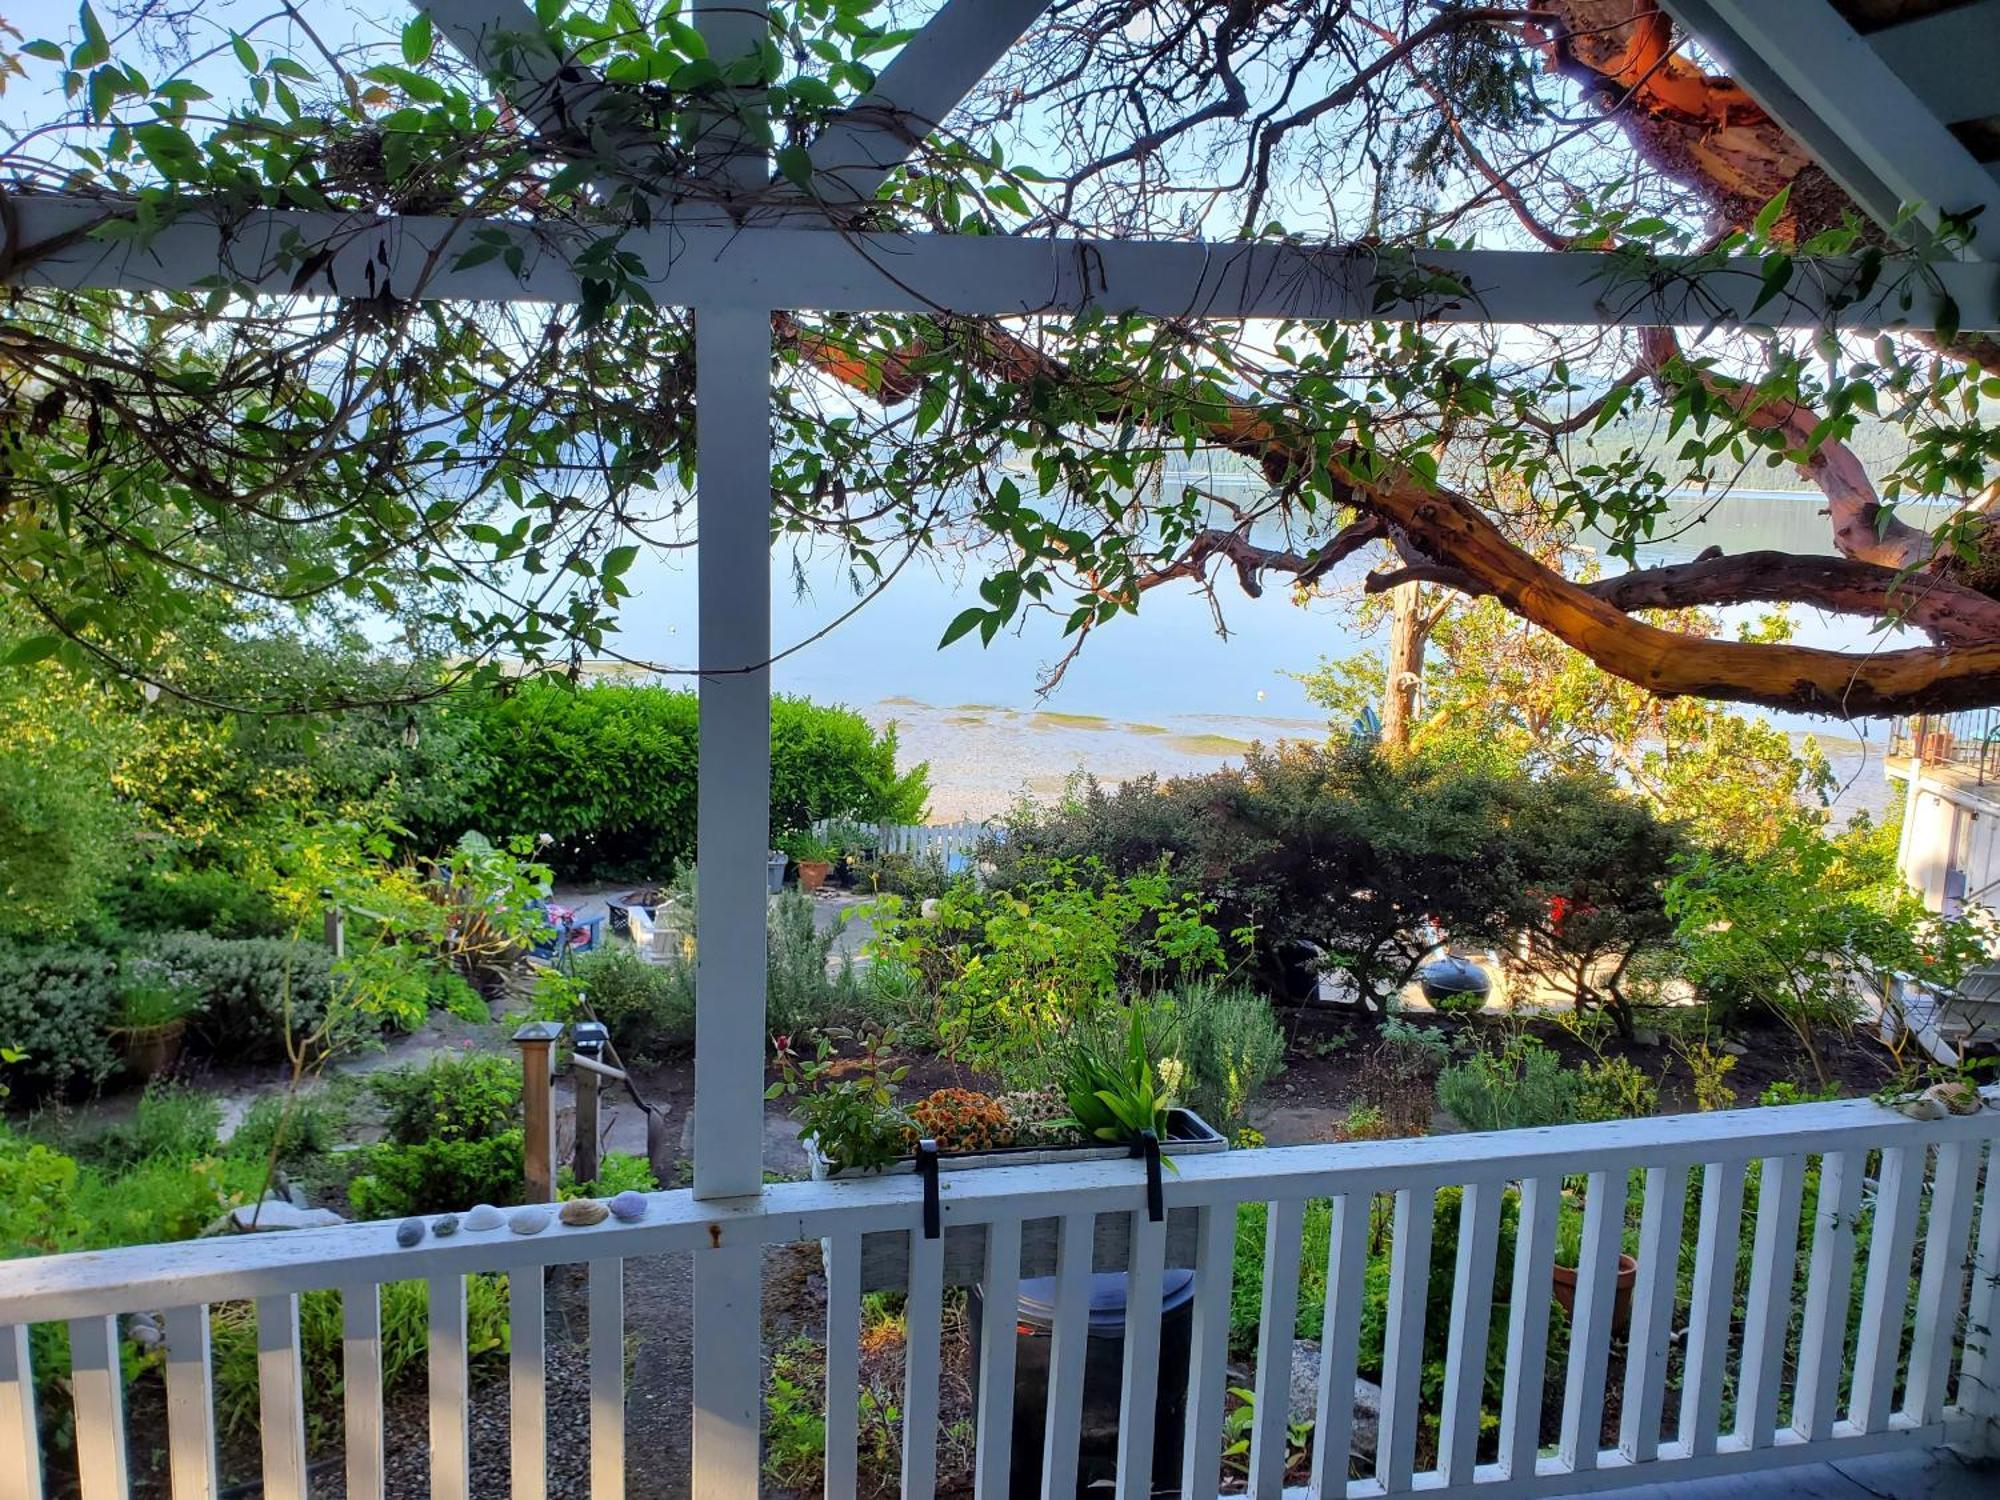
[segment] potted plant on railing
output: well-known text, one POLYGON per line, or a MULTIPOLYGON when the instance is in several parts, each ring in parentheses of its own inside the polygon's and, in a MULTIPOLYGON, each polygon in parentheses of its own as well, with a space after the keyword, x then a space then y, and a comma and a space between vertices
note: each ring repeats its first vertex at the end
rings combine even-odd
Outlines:
POLYGON ((917 1140, 935 1140, 946 1170, 1115 1158, 1136 1152, 1142 1131, 1153 1129, 1166 1157, 1226 1150, 1227 1141, 1195 1112, 1174 1104, 1168 1087, 1174 1063, 1154 1064, 1145 1051, 1146 1037, 1115 1043, 1095 1034, 1065 1040, 1061 1083, 1049 1088, 992 1095, 961 1088, 944 1088, 905 1107, 897 1102, 896 1087, 909 1071, 893 1061, 898 1039, 892 1030, 863 1039, 859 1060, 835 1060, 831 1038, 822 1037, 815 1061, 800 1061, 786 1038, 778 1038, 778 1077, 766 1098, 792 1097, 813 1177, 820 1180, 846 1174, 912 1171, 917 1140))
POLYGON ((128 1072, 147 1080, 170 1069, 178 1058, 190 1018, 201 1008, 202 995, 186 976, 155 958, 130 959, 124 969, 124 982, 114 1023, 108 1031, 119 1048, 128 1072))
POLYGON ((809 832, 790 834, 780 841, 780 846, 798 867, 800 889, 808 893, 815 892, 823 887, 832 869, 833 850, 824 840, 809 832))

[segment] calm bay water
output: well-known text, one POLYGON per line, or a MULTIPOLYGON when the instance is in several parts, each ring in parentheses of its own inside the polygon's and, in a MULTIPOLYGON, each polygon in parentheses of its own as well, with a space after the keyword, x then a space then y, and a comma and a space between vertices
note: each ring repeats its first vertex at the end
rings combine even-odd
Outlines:
MULTIPOLYGON (((777 690, 853 705, 877 723, 897 722, 906 754, 933 764, 934 817, 986 816, 1001 811, 1022 790, 1046 798, 1079 768, 1116 781, 1154 769, 1164 774, 1206 769, 1236 756, 1251 740, 1324 736, 1328 727, 1293 676, 1322 661, 1381 649, 1381 640, 1354 628, 1363 562, 1344 569, 1347 596, 1296 605, 1279 580, 1257 601, 1242 596, 1231 578, 1217 588, 1224 635, 1210 600, 1186 586, 1170 586, 1148 595, 1139 612, 1098 630, 1049 696, 1038 693, 1044 677, 1066 648, 1059 616, 1035 616, 982 649, 974 637, 937 650, 943 629, 975 596, 979 573, 914 561, 885 591, 820 639, 810 639, 855 605, 856 595, 839 566, 804 558, 798 588, 782 553, 774 570, 773 642, 784 655, 773 670, 777 690)), ((1709 545, 1823 554, 1832 550, 1816 493, 1738 493, 1722 501, 1677 504, 1643 562, 1683 561, 1709 545)), ((649 660, 686 666, 696 647, 692 564, 678 556, 643 557, 629 576, 637 598, 629 602, 618 649, 649 660)), ((1784 715, 1776 720, 1793 732, 1818 734, 1848 786, 1840 806, 1880 808, 1886 796, 1878 755, 1886 726, 1784 715)), ((1864 620, 1795 610, 1800 643, 1856 651, 1874 641, 1864 620)))

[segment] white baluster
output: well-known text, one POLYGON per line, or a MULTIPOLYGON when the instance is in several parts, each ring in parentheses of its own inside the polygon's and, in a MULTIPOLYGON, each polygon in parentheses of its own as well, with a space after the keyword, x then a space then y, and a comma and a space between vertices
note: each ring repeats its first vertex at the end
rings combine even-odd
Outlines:
POLYGON ((853 1500, 857 1487, 858 1444, 861 1233, 849 1230, 830 1238, 827 1251, 827 1327, 824 1500, 853 1500))
POLYGON ((1679 1425, 1679 1439, 1689 1455, 1704 1456, 1716 1452, 1740 1236, 1745 1166, 1739 1161, 1706 1163, 1703 1172, 1696 1269, 1689 1310, 1689 1335, 1679 1425))
POLYGON ((1342 1195, 1332 1201, 1314 1447, 1309 1493, 1311 1500, 1342 1500, 1346 1493, 1351 1456, 1356 1371, 1368 1241, 1370 1200, 1366 1195, 1342 1195))
POLYGON ((1079 1443, 1095 1218, 1094 1213, 1065 1215, 1060 1224, 1052 1319, 1043 1467, 1044 1496, 1049 1500, 1074 1494, 1079 1457, 1079 1443))
POLYGON ((936 1490, 936 1452, 939 1423, 943 1239, 925 1239, 919 1230, 910 1231, 910 1277, 906 1311, 904 1432, 902 1484, 903 1500, 930 1500, 936 1490))
POLYGON ((1966 1304, 1965 1335, 1957 1402, 1960 1409, 1975 1419, 1984 1418, 1984 1432, 1969 1445, 1989 1456, 2000 1455, 2000 1143, 1989 1143, 1986 1156, 1983 1195, 1966 1304))
POLYGON ((1166 1239, 1166 1222, 1151 1223, 1144 1211, 1133 1211, 1131 1218, 1116 1486, 1116 1500, 1146 1500, 1152 1493, 1153 1451, 1161 1329, 1161 1309, 1166 1239))
POLYGON ((1290 1375, 1296 1324, 1304 1202, 1291 1198, 1268 1205, 1263 1288, 1248 1492, 1251 1500, 1280 1500, 1286 1461, 1290 1375))
POLYGON ((1439 1446, 1440 1467, 1446 1486, 1473 1483, 1483 1398, 1503 1187, 1499 1183, 1466 1185, 1461 1198, 1439 1446))
POLYGON ((72 1399, 75 1412, 76 1444, 81 1500, 125 1500, 130 1490, 117 1324, 116 1317, 88 1317, 70 1321, 72 1399))
POLYGON ((1509 1312, 1509 1335, 1499 1443, 1500 1466, 1515 1481, 1532 1480, 1536 1473, 1544 1386, 1546 1378, 1548 1329, 1551 1315, 1552 1271, 1561 1189, 1560 1178, 1530 1178, 1523 1182, 1509 1312))
POLYGON ((1947 1373, 1966 1289, 1972 1218, 1983 1146, 1980 1142, 1950 1142, 1938 1148, 1914 1323, 1912 1352, 1903 1409, 1910 1422, 1922 1426, 1939 1421, 1943 1414, 1947 1373))
POLYGON ((517 1267, 507 1274, 510 1328, 509 1349, 509 1432, 510 1500, 547 1500, 547 1405, 545 1351, 545 1298, 544 1267, 532 1264, 517 1267))
POLYGON ((39 1440, 30 1347, 30 1330, 25 1324, 0 1328, 0 1494, 25 1500, 41 1500, 43 1492, 39 1440))
POLYGON ((1428 1291, 1434 1210, 1434 1193, 1404 1189, 1395 1194, 1388 1298, 1383 1359, 1383 1385, 1376 1474, 1388 1494, 1409 1490, 1413 1480, 1415 1443, 1419 1419, 1420 1383, 1423 1361, 1424 1314, 1428 1291))
MULTIPOLYGON (((382 1359, 379 1286, 372 1283, 342 1288, 343 1345, 342 1371, 347 1491, 350 1500, 384 1500, 385 1480, 382 1359)), ((517 1491, 518 1500, 530 1500, 524 1493, 517 1491)))
POLYGON ((1186 1427, 1183 1452, 1182 1495, 1205 1495, 1220 1492, 1220 1448, 1226 1396, 1230 1302, 1232 1289, 1234 1234, 1237 1208, 1235 1204, 1204 1205, 1197 1212, 1196 1247, 1196 1276, 1193 1299, 1186 1427))
POLYGON ((1829 1152, 1822 1158, 1818 1199, 1816 1205, 1793 1415, 1794 1430, 1809 1441, 1822 1441, 1831 1435, 1836 1418, 1845 1344, 1863 1163, 1861 1153, 1829 1152))
POLYGON ((1781 1383, 1784 1377, 1785 1347, 1793 1307, 1803 1182, 1807 1159, 1801 1157, 1771 1157, 1761 1162, 1756 1224, 1746 1308, 1742 1366, 1737 1389, 1737 1438, 1751 1449, 1767 1448, 1775 1442, 1781 1383))
POLYGON ((1619 1449, 1630 1462, 1643 1463, 1656 1459, 1664 1408, 1667 1360, 1672 1338, 1682 1227, 1689 1175, 1687 1166, 1675 1165, 1648 1169, 1645 1179, 1638 1269, 1634 1293, 1619 1437, 1619 1449))
POLYGON ((1924 1146, 1888 1147, 1882 1151, 1852 1386, 1851 1421, 1864 1433, 1885 1429, 1891 1412, 1891 1399, 1900 1361, 1904 1316, 1908 1301, 1918 1208, 1926 1161, 1924 1146))
POLYGON ((259 1386, 259 1421, 263 1466, 263 1493, 271 1500, 306 1500, 307 1482, 298 1298, 290 1294, 257 1298, 256 1309, 259 1386))
POLYGON ((625 1492, 624 1261, 616 1256, 590 1260, 588 1267, 591 1477, 591 1500, 622 1500, 625 1492))
POLYGON ((432 1277, 427 1280, 429 1333, 428 1356, 428 1385, 431 1500, 470 1500, 469 1409, 469 1379, 467 1353, 467 1308, 463 1276, 432 1277))
POLYGON ((209 1312, 207 1306, 186 1306, 169 1309, 164 1316, 165 1368, 170 1476, 174 1500, 211 1500, 218 1488, 212 1384, 209 1312))
POLYGON ((1575 1473, 1596 1468, 1601 1446, 1602 1414, 1626 1194, 1626 1177, 1622 1170, 1589 1173, 1568 1362, 1559 1452, 1564 1467, 1575 1473))

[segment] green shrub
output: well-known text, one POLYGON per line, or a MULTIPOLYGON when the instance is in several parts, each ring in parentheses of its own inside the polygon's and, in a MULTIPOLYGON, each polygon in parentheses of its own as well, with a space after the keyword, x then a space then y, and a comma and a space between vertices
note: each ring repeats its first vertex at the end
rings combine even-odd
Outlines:
POLYGON ((0 1083, 29 1095, 93 1087, 111 1077, 120 1063, 107 1035, 122 993, 117 964, 108 953, 61 946, 38 948, 0 947, 0 1042, 21 1054, 19 1062, 0 1063, 0 1083))
POLYGON ((789 1036, 832 1023, 843 1002, 843 988, 828 971, 835 934, 834 929, 819 930, 815 920, 816 904, 811 896, 790 889, 771 903, 767 925, 767 1031, 789 1036))
POLYGON ((227 1155, 260 1164, 271 1161, 273 1144, 277 1142, 276 1166, 292 1169, 327 1154, 339 1143, 345 1113, 328 1098, 324 1088, 288 1095, 262 1095, 253 1102, 225 1145, 227 1155))
MULTIPOLYGON (((308 1446, 315 1451, 334 1443, 340 1430, 343 1365, 343 1316, 339 1292, 310 1290, 299 1297, 299 1335, 308 1446)), ((259 1428, 259 1362, 255 1304, 230 1303, 217 1306, 210 1317, 216 1422, 225 1437, 252 1442, 259 1428)), ((383 1393, 388 1397, 422 1384, 429 1340, 428 1282, 421 1280, 384 1282, 379 1288, 383 1393)), ((468 1363, 475 1380, 502 1367, 510 1343, 505 1276, 477 1274, 465 1278, 468 1363)))
POLYGON ((113 1125, 76 1144, 75 1152, 82 1161, 116 1171, 156 1157, 183 1161, 214 1154, 219 1150, 220 1103, 213 1097, 177 1083, 154 1081, 145 1086, 132 1122, 113 1125))
POLYGON ((286 925, 267 893, 238 873, 220 865, 195 869, 165 862, 146 865, 106 893, 104 902, 111 925, 119 935, 192 931, 219 938, 281 937, 286 925))
POLYGON ((207 1052, 233 1060, 266 1061, 286 1056, 287 1016, 294 1034, 310 1029, 325 1013, 331 994, 330 953, 318 944, 267 938, 224 939, 197 932, 178 932, 154 938, 145 951, 188 977, 204 998, 190 1032, 207 1052))
MULTIPOLYGON (((587 996, 592 1013, 608 1027, 621 1059, 657 1058, 692 1047, 694 1036, 694 965, 677 959, 666 962, 651 962, 628 945, 614 944, 577 960, 572 983, 587 996)), ((571 1019, 578 1013, 572 994, 564 1001, 570 1008, 556 1019, 571 1019)))
POLYGON ((1519 1034, 1511 1036, 1498 1050, 1481 1049, 1444 1069, 1437 1078, 1436 1093, 1438 1103, 1474 1132, 1557 1125, 1582 1119, 1586 1092, 1580 1072, 1566 1068, 1559 1055, 1534 1038, 1519 1034))
POLYGON ((1174 1055, 1184 1072, 1176 1091, 1179 1100, 1225 1134, 1240 1122, 1247 1108, 1266 1083, 1282 1069, 1285 1041, 1266 1000, 1249 988, 1204 982, 1170 991, 1174 1033, 1174 1055))
MULTIPOLYGON (((662 879, 693 853, 697 754, 697 706, 694 692, 624 684, 601 684, 581 689, 536 680, 501 698, 467 700, 461 711, 469 726, 462 820, 490 831, 551 835, 550 863, 570 879, 662 879)), ((928 793, 927 767, 898 771, 895 731, 876 732, 854 711, 781 696, 772 703, 772 821, 774 833, 797 832, 826 817, 907 823, 921 815, 928 793)), ((458 828, 425 826, 434 839, 449 838, 458 828)))
POLYGON ((610 1197, 625 1191, 652 1192, 661 1187, 645 1159, 628 1153, 607 1151, 601 1154, 598 1176, 594 1181, 578 1183, 570 1166, 561 1167, 558 1176, 558 1197, 565 1199, 576 1197, 610 1197))
POLYGON ((349 1182, 349 1200, 356 1215, 363 1219, 387 1219, 427 1213, 461 1212, 478 1203, 509 1204, 521 1202, 525 1189, 522 1131, 518 1128, 481 1139, 452 1139, 375 1147, 367 1153, 365 1171, 349 1182))
POLYGON ((867 952, 875 962, 892 961, 920 976, 935 1005, 927 1028, 949 1052, 998 1072, 1009 1087, 1036 1087, 1046 1083, 1050 1042, 1073 1026, 1103 1018, 1128 997, 1148 995, 1216 973, 1226 961, 1221 937, 1211 924, 1212 904, 1180 890, 1163 866, 1118 878, 1098 866, 1051 863, 1012 890, 982 889, 967 880, 954 885, 927 916, 898 902, 883 902, 867 952))
POLYGON ((421 1067, 395 1069, 374 1074, 370 1084, 386 1108, 385 1129, 389 1143, 400 1146, 482 1139, 500 1134, 517 1125, 522 1083, 519 1060, 509 1056, 470 1053, 460 1056, 440 1056, 421 1067))

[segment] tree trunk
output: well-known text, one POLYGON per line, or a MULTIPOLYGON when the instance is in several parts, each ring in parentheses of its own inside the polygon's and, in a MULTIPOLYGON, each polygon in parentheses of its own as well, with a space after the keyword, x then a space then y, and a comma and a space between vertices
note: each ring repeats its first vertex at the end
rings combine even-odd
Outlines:
POLYGON ((1387 748, 1399 751, 1408 749, 1414 725, 1427 636, 1420 583, 1411 582, 1398 585, 1391 592, 1393 615, 1387 656, 1382 717, 1382 744, 1387 748))

